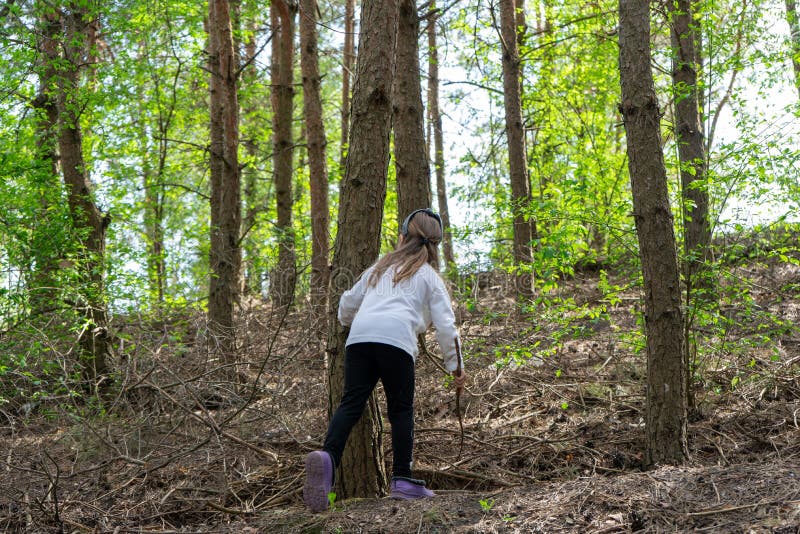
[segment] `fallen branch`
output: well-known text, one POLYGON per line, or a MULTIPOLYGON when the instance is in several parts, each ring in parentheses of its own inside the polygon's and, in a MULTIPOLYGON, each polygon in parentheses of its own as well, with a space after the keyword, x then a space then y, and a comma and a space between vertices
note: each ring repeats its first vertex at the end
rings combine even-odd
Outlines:
POLYGON ((777 499, 779 500, 763 501, 756 503, 744 505, 713 509, 708 509, 696 512, 687 512, 686 516, 697 517, 713 515, 735 511, 746 509, 755 508, 762 506, 766 506, 780 504, 800 504, 800 500, 794 500, 788 501, 777 499))

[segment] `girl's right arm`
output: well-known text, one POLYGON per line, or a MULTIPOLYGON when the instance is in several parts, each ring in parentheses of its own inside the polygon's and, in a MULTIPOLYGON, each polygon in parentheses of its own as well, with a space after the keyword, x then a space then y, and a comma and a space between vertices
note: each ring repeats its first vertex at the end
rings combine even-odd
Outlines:
POLYGON ((436 330, 436 337, 443 355, 444 365, 447 370, 452 373, 457 369, 459 356, 456 345, 456 339, 459 335, 455 325, 455 317, 452 308, 449 294, 440 276, 436 275, 435 281, 430 298, 430 305, 431 319, 436 330))

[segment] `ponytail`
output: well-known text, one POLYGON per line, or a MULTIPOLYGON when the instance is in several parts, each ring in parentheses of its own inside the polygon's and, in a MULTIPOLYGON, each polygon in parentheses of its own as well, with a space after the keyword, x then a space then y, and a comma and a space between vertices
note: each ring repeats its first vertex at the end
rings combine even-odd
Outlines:
POLYGON ((387 254, 377 262, 367 283, 374 287, 390 266, 395 268, 393 279, 395 285, 404 280, 411 277, 426 263, 438 270, 439 264, 438 246, 442 236, 442 229, 437 219, 425 213, 420 213, 404 224, 406 231, 401 242, 395 250, 387 254))

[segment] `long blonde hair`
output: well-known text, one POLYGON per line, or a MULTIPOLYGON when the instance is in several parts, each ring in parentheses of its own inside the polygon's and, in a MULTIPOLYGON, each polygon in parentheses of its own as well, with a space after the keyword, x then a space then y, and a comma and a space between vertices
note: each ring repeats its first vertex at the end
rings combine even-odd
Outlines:
POLYGON ((395 250, 385 255, 376 263, 368 282, 370 286, 375 286, 388 268, 395 266, 393 281, 394 285, 414 275, 426 262, 438 271, 439 265, 438 245, 442 238, 442 227, 437 219, 423 210, 414 214, 408 223, 407 232, 395 250))

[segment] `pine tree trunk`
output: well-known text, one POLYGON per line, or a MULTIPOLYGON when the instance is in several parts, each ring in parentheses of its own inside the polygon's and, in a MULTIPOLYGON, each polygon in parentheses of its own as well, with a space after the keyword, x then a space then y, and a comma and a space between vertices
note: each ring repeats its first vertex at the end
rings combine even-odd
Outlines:
MULTIPOLYGON (((255 295, 261 295, 262 289, 262 276, 259 267, 257 238, 252 237, 251 231, 256 224, 256 217, 260 210, 257 182, 258 176, 258 145, 254 131, 257 126, 257 116, 261 103, 252 97, 241 103, 242 109, 242 115, 243 137, 242 142, 246 156, 247 164, 243 166, 243 203, 244 211, 242 223, 242 230, 244 237, 242 244, 243 253, 241 289, 244 294, 255 295)), ((251 87, 258 82, 258 73, 255 67, 253 59, 257 52, 255 37, 256 30, 255 21, 250 20, 248 26, 251 33, 244 45, 244 61, 252 63, 246 65, 242 63, 242 87, 251 87)))
POLYGON ((276 0, 271 3, 271 10, 274 32, 272 43, 272 95, 274 148, 273 157, 277 211, 277 222, 276 227, 278 246, 278 264, 272 272, 270 290, 272 301, 278 306, 288 306, 293 300, 296 277, 294 233, 292 223, 292 210, 293 206, 292 183, 294 147, 292 132, 294 87, 293 82, 294 33, 296 6, 285 0, 276 0))
POLYGON ((60 125, 58 142, 62 172, 67 189, 68 203, 74 228, 83 235, 81 245, 84 254, 81 265, 87 285, 84 289, 86 301, 83 305, 86 322, 79 339, 84 378, 95 383, 107 370, 107 359, 110 347, 107 329, 107 317, 104 298, 104 267, 105 235, 110 219, 102 214, 92 199, 91 186, 83 153, 80 119, 81 102, 79 96, 81 67, 87 63, 85 59, 89 18, 87 11, 82 8, 74 7, 62 18, 66 28, 64 41, 61 45, 64 54, 63 61, 59 62, 59 76, 61 87, 58 103, 60 125))
POLYGON ((791 37, 792 63, 795 76, 795 85, 800 95, 800 19, 797 12, 796 0, 786 0, 787 21, 790 28, 791 37))
POLYGON ((650 64, 650 27, 649 4, 640 0, 620 0, 620 70, 622 94, 621 108, 626 133, 635 222, 639 242, 645 293, 645 323, 647 343, 647 397, 645 466, 651 466, 662 463, 679 464, 688 458, 687 431, 687 375, 678 263, 672 216, 669 203, 666 174, 661 147, 660 116, 650 64))
POLYGON ((704 135, 699 105, 696 54, 696 30, 691 11, 692 0, 679 0, 667 3, 671 16, 671 36, 673 51, 673 66, 672 77, 675 100, 676 141, 678 146, 683 203, 684 237, 684 248, 686 255, 685 275, 689 299, 697 298, 703 301, 713 301, 715 284, 707 272, 711 257, 710 248, 711 234, 709 216, 709 195, 705 185, 707 173, 704 135))
MULTIPOLYGON (((394 52, 396 36, 397 8, 394 0, 363 0, 361 15, 360 51, 352 103, 351 141, 346 163, 346 172, 341 184, 338 229, 334 248, 332 280, 329 307, 328 367, 330 390, 329 407, 331 411, 337 406, 342 394, 344 353, 347 331, 336 319, 341 294, 351 286, 359 275, 377 259, 380 249, 380 237, 389 161, 389 140, 391 113, 391 92, 394 69, 394 52)), ((387 480, 383 465, 382 425, 376 398, 373 394, 362 417, 349 438, 337 479, 338 495, 345 497, 376 497, 384 494, 387 480)))
MULTIPOLYGON (((241 260, 240 239, 240 177, 238 163, 238 121, 237 66, 234 59, 230 4, 227 0, 209 0, 209 23, 211 80, 210 87, 211 145, 211 182, 212 186, 211 205, 211 270, 208 317, 210 329, 217 344, 216 351, 220 353, 225 364, 236 363, 236 347, 234 331, 234 311, 238 302, 239 276, 241 260)), ((227 374, 236 374, 231 366, 227 374)))
POLYGON ((527 164, 524 127, 522 119, 520 75, 520 61, 518 43, 516 5, 514 0, 500 0, 502 58, 504 99, 509 160, 509 169, 512 197, 512 211, 514 220, 513 255, 515 263, 522 270, 518 275, 518 290, 523 297, 533 296, 533 274, 525 271, 532 267, 531 245, 534 235, 532 222, 526 212, 530 207, 531 195, 527 164))
POLYGON ((325 149, 327 144, 323 122, 316 28, 317 20, 316 0, 301 0, 300 11, 300 36, 302 81, 304 97, 304 114, 306 127, 308 150, 312 229, 311 291, 312 307, 317 320, 323 323, 318 325, 324 329, 325 314, 327 309, 327 295, 329 276, 329 240, 328 174, 325 149))
POLYGON ((340 174, 344 173, 346 162, 345 161, 349 139, 351 96, 351 82, 356 58, 355 45, 355 0, 345 0, 344 42, 343 59, 342 92, 341 139, 340 170, 340 174))
MULTIPOLYGON (((444 230, 443 243, 443 254, 447 268, 455 267, 455 262, 452 237, 450 226, 447 190, 445 175, 445 165, 443 147, 442 119, 439 107, 439 91, 438 56, 436 22, 438 17, 434 14, 429 22, 427 30, 428 36, 429 60, 428 95, 429 103, 429 114, 432 125, 433 133, 434 161, 436 180, 439 213, 441 217, 444 230)), ((435 11, 436 5, 432 2, 430 9, 435 11)))
POLYGON ((393 119, 398 219, 398 225, 408 214, 417 209, 431 207, 430 168, 425 144, 424 123, 424 112, 422 104, 418 40, 419 28, 419 18, 417 13, 416 0, 398 0, 399 11, 396 52, 396 72, 393 91, 393 119))

